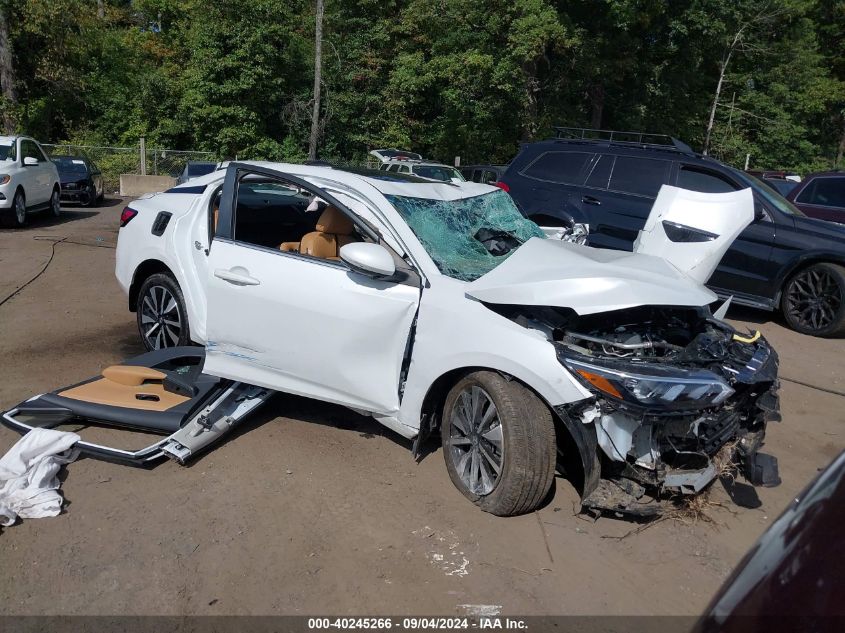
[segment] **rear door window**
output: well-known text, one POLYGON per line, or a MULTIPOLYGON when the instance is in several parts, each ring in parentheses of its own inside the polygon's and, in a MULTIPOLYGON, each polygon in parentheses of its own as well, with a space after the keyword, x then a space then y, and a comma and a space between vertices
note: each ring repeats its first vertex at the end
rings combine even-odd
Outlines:
POLYGON ((640 158, 627 156, 616 156, 615 162, 610 179, 609 189, 621 192, 655 198, 660 188, 668 179, 670 162, 665 160, 640 158))
POLYGON ((845 208, 845 177, 825 177, 814 179, 799 195, 796 200, 800 203, 841 208, 845 208))
POLYGON ((610 176, 612 172, 615 156, 611 155, 600 155, 594 164, 585 184, 588 187, 604 189, 608 187, 610 176))
POLYGON ((498 178, 496 172, 487 170, 489 171, 484 171, 482 178, 480 182, 487 184, 490 184, 498 181, 498 178))
POLYGON ((522 171, 523 175, 534 179, 563 184, 572 184, 577 185, 583 183, 583 169, 593 154, 584 152, 573 152, 553 151, 543 153, 522 171))
POLYGON ((677 186, 684 189, 700 192, 709 193, 724 193, 736 191, 738 187, 728 179, 714 172, 684 165, 681 165, 678 175, 677 186))

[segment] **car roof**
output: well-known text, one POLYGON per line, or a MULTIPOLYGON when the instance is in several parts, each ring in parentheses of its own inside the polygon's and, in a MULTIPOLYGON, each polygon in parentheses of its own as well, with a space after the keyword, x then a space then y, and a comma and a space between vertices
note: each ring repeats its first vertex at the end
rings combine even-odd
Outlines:
POLYGON ((650 144, 646 145, 639 145, 632 143, 614 143, 600 139, 560 139, 554 138, 528 143, 522 145, 523 153, 526 149, 551 151, 575 147, 587 152, 634 156, 642 156, 647 153, 657 158, 665 159, 690 160, 717 165, 721 164, 717 159, 694 152, 684 152, 670 145, 660 146, 650 144))
POLYGON ((19 136, 15 136, 3 135, 4 136, 0 136, 0 143, 4 144, 8 144, 14 142, 17 138, 21 138, 19 136))
MULTIPOLYGON (((264 161, 237 161, 240 165, 261 167, 278 171, 308 180, 320 187, 320 181, 337 183, 359 188, 363 184, 369 185, 385 195, 393 195, 431 199, 454 200, 476 196, 499 190, 492 186, 479 183, 467 182, 455 183, 429 180, 411 175, 379 170, 270 162, 264 161)), ((211 173, 195 178, 190 181, 172 188, 170 192, 179 193, 182 189, 191 190, 220 181, 225 177, 226 169, 219 169, 211 173)))
POLYGON ((845 171, 841 170, 828 170, 830 171, 816 172, 810 173, 804 176, 805 181, 811 178, 816 177, 821 177, 836 176, 845 177, 845 171))

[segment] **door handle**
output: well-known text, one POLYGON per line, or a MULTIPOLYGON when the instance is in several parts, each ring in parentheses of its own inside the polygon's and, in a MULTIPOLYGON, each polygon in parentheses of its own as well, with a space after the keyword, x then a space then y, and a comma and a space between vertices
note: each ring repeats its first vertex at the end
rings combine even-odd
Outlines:
POLYGON ((231 270, 223 269, 215 269, 214 274, 217 277, 232 284, 246 286, 253 286, 261 284, 259 280, 246 274, 242 274, 231 270))
POLYGON ((581 200, 583 204, 588 204, 592 205, 599 206, 601 205, 601 201, 598 199, 594 197, 590 196, 583 196, 581 200))

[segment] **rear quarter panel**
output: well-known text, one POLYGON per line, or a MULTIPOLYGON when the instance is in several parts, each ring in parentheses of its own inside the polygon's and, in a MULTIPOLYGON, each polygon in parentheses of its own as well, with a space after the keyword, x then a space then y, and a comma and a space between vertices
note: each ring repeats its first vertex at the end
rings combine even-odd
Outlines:
POLYGON ((141 283, 143 279, 136 279, 136 273, 141 264, 149 260, 161 262, 170 270, 183 292, 191 331, 191 338, 196 342, 203 343, 205 338, 206 304, 204 284, 206 270, 199 268, 204 264, 209 241, 207 219, 202 202, 207 196, 207 191, 202 194, 172 194, 162 193, 132 201, 127 206, 138 211, 138 215, 119 231, 116 258, 116 277, 124 293, 128 295, 133 282, 141 283), (152 226, 159 213, 165 211, 173 214, 164 233, 160 237, 152 234, 152 226), (195 242, 200 243, 200 249, 195 248, 195 242))

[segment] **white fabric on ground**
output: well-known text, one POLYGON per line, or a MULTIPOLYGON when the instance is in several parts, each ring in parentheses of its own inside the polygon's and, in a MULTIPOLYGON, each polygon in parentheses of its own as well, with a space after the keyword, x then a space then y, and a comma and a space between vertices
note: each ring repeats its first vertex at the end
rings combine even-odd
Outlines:
POLYGON ((59 492, 60 482, 57 476, 61 466, 75 460, 79 453, 78 449, 72 449, 73 445, 81 439, 77 434, 48 429, 36 428, 24 435, 0 460, 0 526, 11 526, 19 515, 22 519, 55 516, 60 513, 63 501, 59 492))

